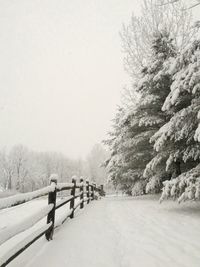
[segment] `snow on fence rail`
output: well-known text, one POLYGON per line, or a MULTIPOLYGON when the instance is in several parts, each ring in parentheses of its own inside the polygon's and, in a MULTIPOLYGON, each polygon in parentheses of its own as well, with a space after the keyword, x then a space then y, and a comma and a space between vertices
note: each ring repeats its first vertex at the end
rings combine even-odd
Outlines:
POLYGON ((7 227, 4 231, 0 232, 0 245, 2 244, 11 238, 20 233, 23 232, 28 229, 34 225, 46 216, 53 208, 53 204, 49 204, 49 205, 44 207, 35 213, 24 220, 23 223, 19 222, 18 224, 7 227))
POLYGON ((44 188, 33 192, 21 194, 14 196, 6 198, 0 200, 0 209, 9 208, 29 201, 43 196, 48 194, 48 205, 44 207, 40 210, 34 214, 27 218, 21 223, 7 228, 0 233, 0 246, 10 239, 18 234, 27 230, 41 220, 47 216, 47 224, 41 227, 30 234, 6 253, 0 260, 0 267, 6 266, 32 244, 42 236, 44 235, 48 241, 52 240, 53 238, 54 229, 61 225, 68 217, 73 218, 75 210, 80 206, 80 210, 84 208, 84 203, 90 204, 88 203, 98 197, 96 195, 97 191, 100 195, 104 195, 103 186, 98 187, 93 183, 90 184, 87 180, 85 184, 82 178, 78 184, 75 179, 72 179, 72 183, 57 183, 57 179, 53 178, 52 177, 50 186, 44 188), (70 204, 70 208, 64 216, 59 217, 55 224, 56 210, 68 203, 70 204), (59 201, 56 204, 57 192, 71 190, 70 194, 71 195, 59 201), (80 189, 78 193, 76 193, 76 189, 80 189), (75 204, 75 200, 79 198, 79 199, 75 204))
POLYGON ((19 194, 5 198, 1 198, 0 201, 0 209, 8 208, 11 207, 19 205, 32 200, 46 195, 50 192, 53 192, 55 189, 55 185, 53 182, 51 185, 46 187, 32 192, 24 193, 19 194))

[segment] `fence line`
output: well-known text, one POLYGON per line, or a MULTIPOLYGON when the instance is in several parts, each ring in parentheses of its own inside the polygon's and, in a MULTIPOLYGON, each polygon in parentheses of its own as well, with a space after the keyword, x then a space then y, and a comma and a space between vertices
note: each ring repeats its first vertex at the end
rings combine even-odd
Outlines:
POLYGON ((37 190, 33 192, 21 194, 2 199, 0 201, 0 209, 12 207, 46 195, 48 195, 48 205, 39 211, 32 215, 21 223, 17 225, 10 227, 4 231, 0 235, 0 245, 4 243, 8 240, 20 233, 25 231, 47 216, 47 223, 45 226, 41 227, 17 244, 3 256, 0 260, 0 267, 4 267, 12 261, 25 250, 37 240, 44 235, 48 241, 53 240, 54 229, 58 227, 58 223, 55 224, 56 210, 62 207, 68 203, 70 203, 70 208, 66 215, 61 218, 61 225, 69 216, 72 220, 74 218, 75 210, 79 207, 83 210, 85 203, 89 204, 91 200, 97 199, 97 194, 104 196, 103 186, 98 186, 95 184, 88 181, 84 182, 82 178, 79 183, 73 178, 71 183, 57 183, 57 179, 52 178, 50 182, 50 186, 37 190), (57 198, 57 193, 63 191, 67 191, 70 190, 70 195, 64 199, 56 202, 57 198), (78 197, 80 199, 76 204, 75 201, 78 197), (76 195, 76 189, 79 189, 79 191, 76 195))

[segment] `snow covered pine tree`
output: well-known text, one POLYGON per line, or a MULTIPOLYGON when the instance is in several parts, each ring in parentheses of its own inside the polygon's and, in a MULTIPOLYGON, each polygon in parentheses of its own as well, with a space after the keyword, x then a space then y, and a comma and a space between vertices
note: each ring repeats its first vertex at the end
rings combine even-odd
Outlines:
MULTIPOLYGON (((143 172, 148 162, 155 156, 155 152, 153 149, 153 145, 148 142, 153 135, 168 119, 169 115, 161 110, 163 104, 170 91, 171 80, 171 76, 168 71, 168 66, 167 62, 176 54, 172 41, 167 31, 164 30, 155 34, 152 43, 152 48, 151 61, 146 68, 144 68, 141 74, 141 78, 135 86, 135 90, 141 95, 140 99, 137 104, 130 109, 126 110, 122 109, 117 115, 115 122, 114 130, 111 134, 111 139, 107 143, 111 149, 111 156, 107 163, 108 169, 111 174, 113 180, 115 180, 116 184, 120 184, 123 190, 130 192, 134 195, 145 193, 145 188, 150 177, 154 182, 152 187, 155 191, 159 191, 161 186, 160 180, 162 180, 161 171, 156 177, 153 171, 146 171, 144 177, 143 172), (156 181, 157 177, 159 177, 159 181, 156 181)), ((162 166, 162 170, 166 170, 162 166)))
POLYGON ((168 170, 173 169, 174 165, 178 165, 178 170, 175 174, 172 180, 164 182, 164 187, 161 199, 169 197, 179 198, 179 201, 190 199, 199 199, 200 195, 200 164, 200 126, 199 122, 200 118, 200 56, 200 40, 196 40, 190 44, 190 46, 177 57, 171 69, 171 73, 173 76, 173 84, 164 104, 162 110, 168 112, 172 117, 151 139, 154 143, 154 148, 160 153, 167 151, 168 153, 168 158, 166 164, 166 169, 168 170))
MULTIPOLYGON (((144 127, 144 131, 148 134, 148 142, 157 130, 169 120, 169 114, 163 111, 162 110, 162 106, 166 98, 170 91, 170 87, 172 82, 171 75, 168 70, 171 62, 176 55, 176 50, 173 44, 173 40, 170 38, 170 34, 165 30, 163 30, 154 34, 154 38, 152 44, 152 50, 151 61, 148 65, 143 71, 143 77, 139 82, 137 86, 137 90, 141 95, 141 100, 138 105, 137 110, 141 117, 139 123, 139 127, 144 127)), ((159 192, 161 188, 163 179, 168 179, 170 174, 165 171, 165 158, 163 154, 161 155, 153 150, 151 160, 146 163, 143 170, 145 170, 143 174, 147 181, 146 192, 159 192)))

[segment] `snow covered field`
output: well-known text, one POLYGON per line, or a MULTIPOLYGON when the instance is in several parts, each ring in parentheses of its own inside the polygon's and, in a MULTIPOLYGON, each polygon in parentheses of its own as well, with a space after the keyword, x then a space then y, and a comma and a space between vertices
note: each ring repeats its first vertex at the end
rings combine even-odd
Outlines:
MULTIPOLYGON (((69 220, 62 226, 55 231, 54 240, 48 243, 43 237, 35 243, 9 265, 12 267, 22 267, 20 266, 33 267, 37 266, 46 267, 62 267, 66 266, 75 267, 133 267, 131 266, 140 267, 200 267, 200 207, 199 203, 187 202, 179 205, 172 201, 168 201, 158 204, 158 197, 150 196, 144 196, 135 198, 125 197, 113 197, 105 198, 99 201, 94 201, 83 210, 79 210, 73 220, 69 220)), ((8 213, 6 209, 0 213, 0 229, 6 226, 6 220, 12 221, 12 214, 17 210, 19 220, 23 213, 29 213, 30 207, 32 211, 38 207, 39 201, 34 201, 29 204, 13 208, 8 213)))

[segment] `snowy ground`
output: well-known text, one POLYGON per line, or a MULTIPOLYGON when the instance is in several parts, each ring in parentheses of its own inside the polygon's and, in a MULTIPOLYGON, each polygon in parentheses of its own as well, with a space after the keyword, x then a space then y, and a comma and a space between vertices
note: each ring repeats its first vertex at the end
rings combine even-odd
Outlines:
MULTIPOLYGON (((17 267, 25 266, 30 267, 40 266, 43 267, 62 267, 66 266, 75 267, 146 267, 200 267, 200 203, 184 203, 180 205, 171 201, 167 201, 161 204, 158 203, 158 198, 146 196, 137 198, 119 197, 113 197, 105 198, 99 201, 94 201, 83 210, 77 212, 76 216, 73 220, 69 220, 62 226, 56 230, 53 241, 47 242, 43 237, 39 240, 16 259, 8 266, 17 267)), ((0 218, 4 217, 4 223, 6 220, 5 211, 3 216, 0 212, 0 218)), ((32 208, 36 205, 32 203, 32 208)))

